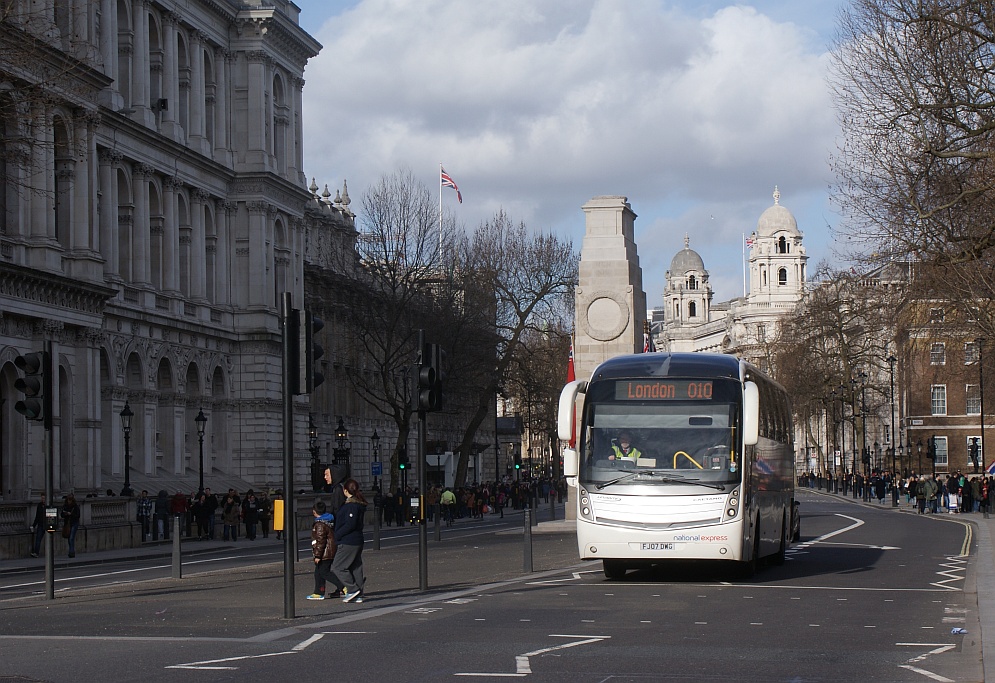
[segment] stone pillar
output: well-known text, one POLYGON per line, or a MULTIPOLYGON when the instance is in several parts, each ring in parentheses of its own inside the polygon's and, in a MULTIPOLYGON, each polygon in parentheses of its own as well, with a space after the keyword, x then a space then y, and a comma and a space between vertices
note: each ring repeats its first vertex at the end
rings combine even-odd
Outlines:
POLYGON ((642 277, 634 236, 634 221, 636 217, 624 196, 597 196, 582 206, 587 220, 579 267, 579 284, 575 292, 576 329, 574 361, 577 379, 587 379, 598 364, 614 356, 641 352, 643 347, 643 325, 647 315, 645 294, 642 288, 642 277))
POLYGON ((231 303, 229 284, 233 277, 231 259, 232 240, 230 227, 232 214, 235 209, 235 204, 227 201, 219 201, 216 205, 216 240, 214 277, 215 303, 226 305, 231 303))
POLYGON ((182 133, 176 121, 179 104, 179 85, 177 43, 177 32, 176 27, 179 20, 179 15, 172 12, 163 12, 163 35, 162 40, 163 46, 162 77, 162 97, 167 100, 167 108, 161 112, 161 130, 164 135, 176 141, 182 141, 182 133))
POLYGON ((73 153, 74 165, 70 227, 71 232, 69 242, 72 249, 77 252, 91 249, 89 234, 91 228, 89 194, 90 189, 89 158, 90 138, 86 112, 78 110, 74 113, 73 126, 73 153))
POLYGON ((205 202, 209 199, 209 195, 203 190, 197 189, 191 193, 192 205, 191 212, 192 240, 190 256, 191 284, 190 298, 199 301, 206 301, 206 244, 204 215, 205 209, 205 202))
POLYGON ((155 119, 154 114, 150 108, 150 84, 149 80, 150 66, 150 60, 148 39, 149 33, 149 0, 136 0, 133 6, 133 20, 134 34, 132 68, 131 107, 135 109, 134 117, 148 127, 155 127, 155 119))
POLYGON ((133 192, 134 212, 133 210, 131 269, 134 284, 149 285, 149 280, 148 268, 150 255, 150 225, 148 183, 154 171, 150 166, 143 164, 137 164, 133 172, 133 192))
POLYGON ((292 181, 306 186, 306 177, 303 171, 303 125, 302 120, 304 79, 296 77, 291 79, 293 91, 291 95, 292 110, 290 114, 291 124, 289 131, 289 136, 287 153, 288 157, 288 165, 287 176, 292 181))
POLYGON ((172 176, 164 179, 163 186, 163 213, 164 217, 162 246, 163 250, 163 290, 167 293, 175 295, 179 293, 178 257, 179 251, 179 230, 177 206, 177 191, 183 185, 178 177, 172 176))
POLYGON ((228 65, 232 53, 219 47, 215 51, 215 76, 214 143, 215 150, 214 157, 217 162, 228 165, 232 162, 228 148, 228 65))
POLYGON ((97 247, 104 259, 104 273, 113 279, 118 276, 118 212, 119 196, 118 192, 116 166, 122 158, 122 153, 105 149, 99 153, 99 242, 97 247))
POLYGON ((123 104, 119 85, 116 81, 119 77, 118 48, 118 28, 117 5, 116 0, 100 0, 100 50, 103 63, 103 73, 115 81, 110 87, 105 89, 101 95, 101 103, 112 109, 119 109, 123 104))
POLYGON ((244 304, 251 308, 268 307, 273 305, 273 290, 268 284, 273 275, 268 267, 266 247, 268 230, 267 217, 269 205, 265 202, 259 201, 254 201, 247 204, 249 214, 248 237, 249 251, 248 258, 249 290, 247 300, 244 304))
POLYGON ((189 101, 190 111, 190 129, 188 138, 196 150, 209 155, 205 138, 205 109, 206 105, 204 59, 205 35, 199 31, 191 31, 190 36, 191 86, 189 101))

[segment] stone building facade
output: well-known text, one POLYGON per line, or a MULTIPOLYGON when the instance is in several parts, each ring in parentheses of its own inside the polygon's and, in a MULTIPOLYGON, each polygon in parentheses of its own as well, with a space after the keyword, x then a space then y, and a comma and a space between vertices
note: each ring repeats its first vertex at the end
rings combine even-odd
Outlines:
POLYGON ((764 368, 768 366, 765 344, 775 339, 779 319, 794 308, 805 293, 807 277, 807 257, 797 222, 789 210, 780 204, 780 193, 775 187, 773 204, 762 213, 749 240, 749 287, 747 295, 722 302, 714 302, 709 274, 700 255, 691 248, 689 237, 685 237, 685 247, 675 255, 667 272, 663 306, 652 311, 654 337, 657 350, 676 352, 705 351, 736 354, 764 368))
MULTIPOLYGON (((296 303, 304 303, 304 263, 310 249, 348 249, 355 241, 354 217, 347 207, 309 190, 302 168, 304 67, 321 46, 298 25, 298 7, 286 0, 195 0, 181 5, 153 0, 16 0, 1 30, 27 44, 25 58, 0 64, 0 161, 4 184, 0 194, 0 505, 25 502, 44 490, 45 430, 15 412, 15 357, 52 342, 54 351, 54 491, 81 495, 122 488, 126 456, 120 414, 126 403, 134 413, 128 451, 133 487, 174 490, 197 480, 199 443, 194 419, 201 410, 206 417, 204 468, 208 485, 235 480, 258 486, 279 485, 282 473, 280 293, 290 291, 296 303)), ((298 404, 300 479, 307 480, 307 403, 298 404)), ((24 523, 5 514, 0 533, 24 523)))

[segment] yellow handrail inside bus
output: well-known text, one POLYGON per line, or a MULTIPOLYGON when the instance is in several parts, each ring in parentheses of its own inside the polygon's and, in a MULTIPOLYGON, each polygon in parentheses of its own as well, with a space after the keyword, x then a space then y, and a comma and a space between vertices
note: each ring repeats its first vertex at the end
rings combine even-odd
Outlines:
POLYGON ((687 453, 683 451, 679 451, 675 453, 673 460, 673 468, 676 469, 678 456, 682 456, 688 460, 693 464, 699 469, 704 469, 702 465, 695 460, 687 453))

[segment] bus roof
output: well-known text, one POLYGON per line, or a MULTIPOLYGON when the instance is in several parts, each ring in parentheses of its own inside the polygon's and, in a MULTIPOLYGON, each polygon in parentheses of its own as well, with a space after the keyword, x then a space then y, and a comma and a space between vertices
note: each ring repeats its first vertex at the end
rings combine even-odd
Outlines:
POLYGON ((596 368, 591 381, 636 377, 722 377, 741 380, 740 360, 738 357, 726 354, 706 353, 642 353, 614 357, 602 363, 596 368))

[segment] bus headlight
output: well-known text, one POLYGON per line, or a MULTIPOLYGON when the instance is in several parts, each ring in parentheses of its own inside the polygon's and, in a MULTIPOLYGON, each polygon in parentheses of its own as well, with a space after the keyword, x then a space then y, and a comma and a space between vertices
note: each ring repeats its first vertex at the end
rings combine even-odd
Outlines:
POLYGON ((589 520, 593 520, 593 515, 590 503, 590 497, 588 492, 584 488, 579 488, 580 516, 589 520))

